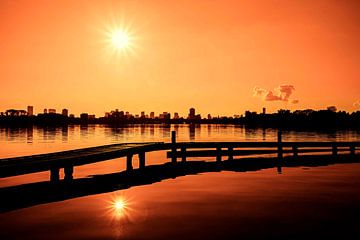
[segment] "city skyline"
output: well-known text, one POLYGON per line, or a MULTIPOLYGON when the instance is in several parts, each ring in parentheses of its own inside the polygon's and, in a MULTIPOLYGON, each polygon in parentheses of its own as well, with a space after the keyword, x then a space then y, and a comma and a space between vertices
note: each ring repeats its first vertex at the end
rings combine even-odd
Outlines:
MULTIPOLYGON (((198 118, 207 119, 222 117, 230 117, 239 118, 247 113, 272 114, 277 113, 280 111, 292 111, 288 109, 277 109, 276 111, 270 112, 264 106, 258 111, 246 110, 242 113, 238 112, 233 113, 230 115, 218 115, 209 113, 205 113, 199 112, 193 107, 188 108, 188 112, 184 114, 180 114, 179 112, 175 111, 159 111, 161 112, 149 111, 133 112, 121 109, 115 109, 108 111, 104 111, 102 115, 97 115, 92 112, 85 112, 83 111, 77 114, 73 113, 67 108, 56 109, 54 108, 45 108, 41 111, 34 111, 34 106, 27 105, 27 110, 21 109, 9 108, 5 110, 0 109, 0 116, 10 115, 19 116, 34 116, 44 114, 57 114, 62 115, 68 117, 81 117, 82 114, 87 114, 93 118, 97 118, 108 117, 112 114, 116 113, 126 117, 145 118, 153 119, 158 118, 166 118, 164 117, 170 113, 171 119, 194 119, 198 118)), ((335 106, 326 106, 328 107, 318 110, 329 110, 333 112, 346 112, 345 110, 339 109, 335 106)), ((316 109, 297 109, 291 112, 300 111, 317 111, 316 109)), ((352 113, 359 112, 360 111, 347 112, 352 113)))
POLYGON ((83 111, 101 115, 104 109, 124 108, 138 113, 145 110, 159 112, 165 109, 173 109, 183 115, 189 106, 194 106, 205 113, 224 115, 267 107, 270 112, 279 109, 322 109, 332 105, 350 112, 358 110, 360 106, 360 83, 358 79, 359 45, 360 31, 359 26, 359 1, 334 2, 330 1, 213 1, 177 1, 171 2, 159 0, 146 2, 126 1, 5 1, 1 2, 0 41, 0 56, 2 60, 0 67, 1 85, 0 110, 9 107, 20 108, 30 102, 40 110, 49 106, 58 109, 68 105, 76 115, 83 111))

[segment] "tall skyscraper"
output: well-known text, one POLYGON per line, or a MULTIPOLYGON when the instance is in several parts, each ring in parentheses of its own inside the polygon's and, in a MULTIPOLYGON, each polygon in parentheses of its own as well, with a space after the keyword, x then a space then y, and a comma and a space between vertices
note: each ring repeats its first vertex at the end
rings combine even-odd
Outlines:
POLYGON ((68 115, 68 109, 62 109, 62 115, 67 117, 68 115))
POLYGON ((190 108, 189 112, 188 119, 195 119, 195 108, 190 108))
POLYGON ((33 116, 33 106, 27 106, 27 115, 29 116, 33 116))
POLYGON ((150 112, 150 118, 153 119, 155 118, 155 113, 154 112, 150 112))

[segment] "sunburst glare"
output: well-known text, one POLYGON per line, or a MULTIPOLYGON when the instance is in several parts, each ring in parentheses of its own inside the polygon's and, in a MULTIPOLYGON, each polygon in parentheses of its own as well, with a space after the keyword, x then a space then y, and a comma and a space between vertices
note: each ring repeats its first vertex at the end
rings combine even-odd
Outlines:
POLYGON ((103 28, 99 31, 101 31, 103 40, 102 41, 105 49, 103 53, 106 58, 106 61, 110 61, 116 59, 128 60, 131 56, 132 57, 136 56, 136 51, 138 48, 137 42, 138 36, 131 20, 127 24, 124 19, 120 20, 115 20, 114 18, 109 23, 103 23, 103 28))

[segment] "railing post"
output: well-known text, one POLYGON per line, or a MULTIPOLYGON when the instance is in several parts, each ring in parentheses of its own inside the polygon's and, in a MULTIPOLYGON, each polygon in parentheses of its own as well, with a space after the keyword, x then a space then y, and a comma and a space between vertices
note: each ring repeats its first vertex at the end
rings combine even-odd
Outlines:
POLYGON ((335 157, 337 154, 337 146, 335 145, 333 145, 332 149, 332 153, 335 157))
POLYGON ((171 137, 172 149, 171 151, 173 155, 172 156, 172 163, 176 163, 177 161, 177 159, 175 155, 176 153, 176 131, 172 131, 171 133, 171 137))
POLYGON ((350 153, 351 155, 355 155, 355 146, 350 146, 350 153))
POLYGON ((293 156, 296 157, 298 156, 298 147, 297 146, 293 146, 293 156))
POLYGON ((132 160, 133 154, 128 154, 127 157, 126 166, 126 170, 129 171, 133 170, 132 160))
POLYGON ((145 152, 141 152, 138 154, 139 158, 139 168, 141 169, 145 168, 145 152))
POLYGON ((221 147, 217 147, 216 150, 217 151, 216 162, 221 162, 222 160, 221 151, 222 151, 221 147))
POLYGON ((229 154, 228 159, 229 160, 233 160, 233 147, 229 147, 228 150, 228 156, 229 154))
POLYGON ((54 167, 50 169, 50 181, 56 183, 54 182, 59 182, 60 178, 60 174, 59 173, 60 169, 58 167, 54 167))
POLYGON ((279 159, 283 158, 283 154, 282 141, 282 134, 281 130, 278 130, 277 141, 278 139, 277 143, 278 141, 278 157, 279 159))
POLYGON ((187 147, 183 146, 181 148, 182 162, 186 162, 186 148, 187 147))
POLYGON ((65 174, 64 179, 65 181, 69 181, 73 180, 73 166, 74 165, 70 164, 64 167, 64 176, 65 174))

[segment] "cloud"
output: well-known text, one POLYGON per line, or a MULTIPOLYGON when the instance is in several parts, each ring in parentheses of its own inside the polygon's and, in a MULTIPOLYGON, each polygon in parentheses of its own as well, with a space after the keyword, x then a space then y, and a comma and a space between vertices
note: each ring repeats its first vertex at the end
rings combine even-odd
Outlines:
POLYGON ((279 101, 283 100, 281 96, 273 95, 275 94, 271 91, 268 91, 268 92, 265 97, 265 101, 279 101))
POLYGON ((293 85, 283 85, 279 86, 280 95, 283 101, 288 101, 289 98, 295 89, 293 85))
POLYGON ((266 101, 283 101, 287 102, 290 100, 292 104, 296 104, 300 102, 297 99, 293 100, 289 99, 295 90, 295 86, 286 84, 285 85, 281 85, 273 90, 268 90, 255 86, 253 90, 253 93, 254 97, 259 97, 266 101))
POLYGON ((255 86, 253 90, 253 94, 254 93, 253 95, 256 97, 263 97, 268 91, 265 89, 260 88, 256 86, 255 86))
POLYGON ((353 106, 357 108, 360 108, 360 100, 356 100, 358 101, 354 102, 353 106))

